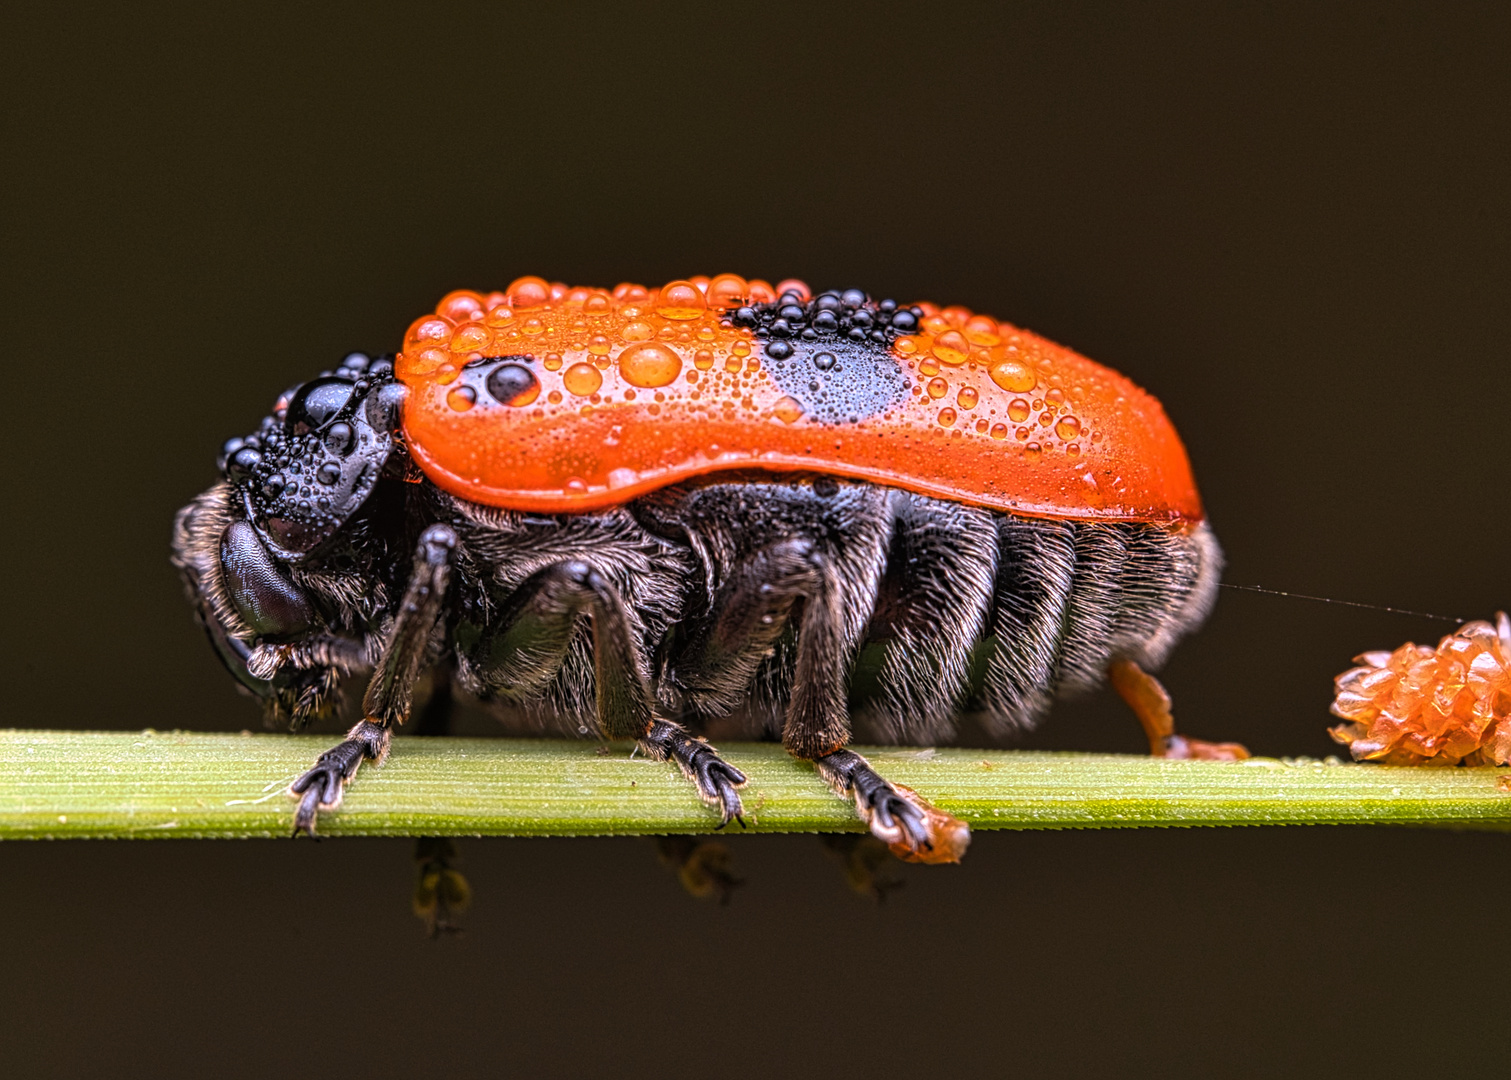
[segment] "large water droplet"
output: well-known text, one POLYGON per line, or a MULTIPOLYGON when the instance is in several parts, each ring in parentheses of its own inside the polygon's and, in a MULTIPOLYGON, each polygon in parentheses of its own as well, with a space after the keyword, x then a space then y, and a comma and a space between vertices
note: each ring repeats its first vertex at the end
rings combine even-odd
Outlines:
POLYGON ((748 286, 744 278, 731 274, 720 274, 709 282, 706 297, 706 303, 710 308, 721 309, 738 306, 748 293, 748 286))
POLYGON ((537 307, 546 303, 550 298, 550 285, 539 277, 527 276, 515 280, 507 289, 511 305, 514 309, 537 307))
POLYGON ((1020 423, 1026 420, 1030 414, 1029 402, 1021 398, 1016 398, 1008 405, 1008 415, 1011 420, 1020 423))
POLYGON ((502 403, 517 407, 525 406, 534 402, 540 393, 540 385, 531 369, 519 364, 507 363, 499 366, 489 373, 485 385, 490 395, 502 403))
POLYGON ((1037 377, 1032 368, 1022 362, 1012 359, 1004 359, 993 365, 988 372, 995 384, 1007 391, 1016 393, 1027 392, 1033 389, 1037 383, 1037 377))
POLYGON ((469 323, 456 331, 450 339, 449 348, 454 353, 482 352, 491 343, 492 335, 487 327, 474 323, 469 323))
POLYGON ((804 410, 802 404, 790 396, 785 396, 776 402, 773 411, 776 418, 787 424, 794 423, 803 416, 804 410))
MULTIPOLYGON (((652 342, 647 342, 627 348, 619 354, 618 363, 621 376, 633 386, 644 388, 655 388, 668 385, 676 379, 681 370, 682 362, 680 356, 667 346, 652 342)), ((686 283, 680 283, 696 292, 696 287, 686 283)))
POLYGON ((476 392, 471 386, 460 386, 452 389, 447 395, 447 403, 455 411, 464 412, 472 408, 476 400, 476 392))
POLYGON ((562 375, 563 386, 569 392, 578 397, 585 397, 597 392, 602 384, 602 374, 593 364, 579 362, 566 370, 562 375))
POLYGON ((937 422, 943 427, 949 427, 953 426, 957 417, 956 411, 952 408, 946 407, 941 409, 937 416, 937 422))
POLYGON ((693 283, 683 280, 670 282, 662 288, 656 303, 656 312, 666 318, 676 320, 688 320, 695 319, 702 315, 706 309, 704 294, 693 283))
POLYGON ((963 328, 964 334, 968 341, 975 345, 985 347, 997 346, 1001 342, 996 321, 987 316, 978 315, 968 319, 963 328))
POLYGON ((1056 434, 1063 440, 1069 441, 1075 438, 1081 432, 1081 424, 1077 418, 1068 415, 1062 417, 1055 425, 1056 434))
POLYGON ((950 329, 938 335, 934 340, 932 351, 934 356, 942 362, 951 365, 961 365, 969 358, 970 344, 958 330, 950 329))
POLYGON ((946 395, 948 388, 948 383, 943 377, 936 377, 927 384, 927 391, 930 397, 934 399, 940 399, 946 395))
POLYGON ((467 290, 460 290, 448 294, 437 306, 436 313, 456 323, 461 323, 482 318, 484 311, 484 302, 480 294, 467 290))
POLYGON ((978 393, 975 388, 967 386, 962 388, 957 395, 957 404, 962 408, 967 410, 974 408, 978 401, 978 393))

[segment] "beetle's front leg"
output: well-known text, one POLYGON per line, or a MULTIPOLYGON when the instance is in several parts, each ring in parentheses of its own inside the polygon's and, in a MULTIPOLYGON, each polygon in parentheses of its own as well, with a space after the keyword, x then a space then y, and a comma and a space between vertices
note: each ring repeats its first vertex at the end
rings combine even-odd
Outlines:
POLYGON ((294 834, 304 831, 314 836, 317 811, 333 809, 340 805, 344 790, 365 759, 381 764, 388 751, 392 728, 407 719, 413 693, 435 626, 440 616, 457 539, 454 531, 446 525, 432 525, 422 534, 416 552, 414 568, 397 615, 364 696, 364 719, 352 728, 344 741, 320 756, 314 766, 291 784, 289 793, 300 800, 295 819, 294 834))

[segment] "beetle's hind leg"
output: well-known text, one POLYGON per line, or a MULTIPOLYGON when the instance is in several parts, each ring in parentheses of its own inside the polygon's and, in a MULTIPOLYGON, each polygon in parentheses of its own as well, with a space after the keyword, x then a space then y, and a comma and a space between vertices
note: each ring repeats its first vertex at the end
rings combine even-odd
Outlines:
POLYGON ((1108 669, 1109 681, 1139 720, 1149 741, 1152 756, 1165 758, 1233 761, 1247 758, 1251 755, 1242 744, 1230 742, 1219 743, 1185 737, 1176 732, 1169 693, 1154 676, 1146 672, 1134 661, 1125 658, 1112 661, 1108 669))
POLYGON ((813 761, 823 777, 842 797, 853 797, 860 817, 900 857, 914 861, 957 862, 970 838, 967 825, 931 806, 917 794, 878 775, 860 755, 844 748, 850 737, 847 696, 849 676, 869 612, 874 609, 891 531, 891 507, 886 493, 857 486, 835 492, 848 529, 824 528, 829 498, 818 494, 810 502, 776 489, 767 508, 776 524, 766 537, 719 537, 726 515, 703 514, 699 530, 715 537, 709 548, 740 552, 722 568, 723 582, 707 616, 692 625, 670 671, 681 691, 706 707, 730 699, 777 662, 788 622, 796 621, 795 660, 782 728, 783 746, 797 758, 813 761), (823 538, 841 531, 848 539, 841 545, 823 538))
POLYGON ((392 726, 403 723, 408 716, 413 691, 440 615, 456 543, 456 534, 449 526, 433 525, 422 534, 416 552, 414 568, 400 607, 363 699, 364 719, 353 727, 344 741, 320 756, 313 767, 295 780, 288 791, 300 802, 295 816, 294 835, 302 831, 314 836, 318 811, 335 809, 342 801, 344 790, 364 760, 381 764, 389 749, 392 726))
POLYGON ((475 676, 486 685, 513 695, 535 695, 559 673, 578 630, 579 616, 587 614, 592 630, 597 717, 604 736, 613 739, 636 739, 642 751, 657 761, 673 760, 695 785, 701 798, 721 813, 720 827, 742 816, 743 808, 737 789, 746 782, 745 775, 719 757, 714 748, 676 724, 657 716, 637 629, 621 595, 607 576, 585 561, 573 558, 545 568, 521 585, 496 629, 480 641, 469 660, 475 676))
POLYGON ((813 759, 819 773, 839 795, 853 798, 857 813, 868 826, 872 835, 886 844, 893 854, 904 861, 935 864, 959 862, 970 842, 970 827, 963 821, 935 807, 911 789, 882 778, 861 755, 847 748, 813 759))

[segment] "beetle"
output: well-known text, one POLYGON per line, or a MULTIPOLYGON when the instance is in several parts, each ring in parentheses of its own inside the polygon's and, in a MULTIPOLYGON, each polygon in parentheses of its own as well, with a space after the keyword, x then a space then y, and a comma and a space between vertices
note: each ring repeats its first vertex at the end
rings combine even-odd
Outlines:
POLYGON ((501 293, 454 292, 410 327, 396 356, 358 354, 281 396, 255 433, 224 444, 220 480, 177 514, 172 551, 202 625, 228 669, 294 728, 329 711, 347 674, 367 673, 362 719, 292 785, 296 832, 315 833, 318 812, 334 810, 362 761, 382 762, 423 670, 434 668, 478 699, 511 704, 572 731, 635 741, 648 756, 677 764, 724 824, 742 818, 745 776, 696 733, 721 716, 809 761, 882 840, 913 861, 957 861, 970 837, 966 825, 880 775, 849 744, 853 721, 875 740, 926 745, 949 739, 959 710, 972 707, 1003 738, 1035 725, 1055 698, 1111 681, 1143 721, 1154 754, 1226 759, 1246 751, 1176 735, 1166 693, 1148 673, 1210 609, 1222 564, 1181 442, 1157 401, 1121 375, 1029 332, 960 307, 878 301, 856 289, 815 293, 797 279, 775 285, 730 275, 601 290, 520 277, 501 293))

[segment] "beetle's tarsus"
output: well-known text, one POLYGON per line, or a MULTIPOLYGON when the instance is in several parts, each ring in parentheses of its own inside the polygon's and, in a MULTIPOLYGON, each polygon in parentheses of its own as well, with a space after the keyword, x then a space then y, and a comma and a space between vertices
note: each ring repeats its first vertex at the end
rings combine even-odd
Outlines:
POLYGON ((705 741, 694 738, 679 726, 668 721, 657 720, 639 741, 639 747, 654 759, 663 761, 670 758, 693 783, 704 802, 720 809, 720 830, 732 820, 738 820, 744 828, 742 800, 736 789, 748 782, 745 775, 718 756, 717 751, 705 741))
POLYGON ((859 816, 868 826, 872 835, 888 845, 893 854, 906 861, 936 864, 959 862, 970 842, 970 828, 965 822, 933 806, 911 789, 888 781, 875 772, 862 756, 848 749, 842 749, 816 759, 815 764, 826 781, 840 794, 852 795, 859 816))
POLYGON ((301 831, 314 838, 318 810, 334 810, 341 804, 345 788, 365 759, 381 764, 388 752, 391 735, 390 730, 370 720, 363 720, 352 728, 343 742, 320 755, 314 766, 289 785, 289 793, 299 800, 293 835, 297 837, 301 831))

